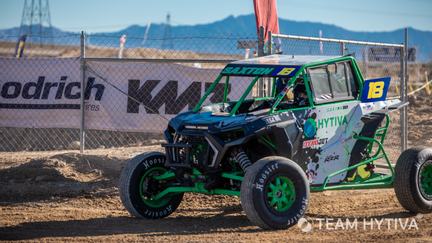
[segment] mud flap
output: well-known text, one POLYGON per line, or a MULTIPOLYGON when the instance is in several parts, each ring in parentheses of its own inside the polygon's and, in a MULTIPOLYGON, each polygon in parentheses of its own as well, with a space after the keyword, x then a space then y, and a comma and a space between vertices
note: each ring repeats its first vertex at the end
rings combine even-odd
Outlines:
MULTIPOLYGON (((362 117, 361 119, 364 124, 363 128, 359 135, 361 136, 373 138, 377 129, 379 128, 385 116, 385 113, 372 113, 362 117)), ((363 140, 357 140, 354 146, 350 157, 349 166, 352 166, 360 162, 366 158, 368 142, 363 140)), ((348 171, 346 178, 350 178, 354 179, 356 173, 358 169, 362 170, 365 174, 364 168, 358 168, 348 171)))

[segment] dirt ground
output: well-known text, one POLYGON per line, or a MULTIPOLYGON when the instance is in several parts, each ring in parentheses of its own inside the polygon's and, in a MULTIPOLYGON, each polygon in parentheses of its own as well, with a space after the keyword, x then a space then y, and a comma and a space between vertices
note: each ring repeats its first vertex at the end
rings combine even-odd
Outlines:
MULTIPOLYGON (((250 223, 241 209, 240 200, 235 197, 186 194, 182 203, 177 211, 167 218, 159 220, 143 220, 130 217, 122 205, 118 196, 117 181, 122 167, 127 160, 135 155, 146 151, 161 150, 160 146, 142 146, 125 148, 89 150, 82 155, 75 151, 32 152, 0 153, 0 240, 53 241, 217 241, 285 241, 289 240, 308 241, 407 241, 432 241, 432 215, 414 215, 409 213, 400 206, 392 189, 348 191, 313 193, 306 217, 306 221, 287 230, 275 231, 264 231, 250 223)), ((411 100, 413 108, 409 110, 410 144, 432 145, 431 101, 421 97, 411 100)), ((392 137, 390 143, 398 137, 392 137)))

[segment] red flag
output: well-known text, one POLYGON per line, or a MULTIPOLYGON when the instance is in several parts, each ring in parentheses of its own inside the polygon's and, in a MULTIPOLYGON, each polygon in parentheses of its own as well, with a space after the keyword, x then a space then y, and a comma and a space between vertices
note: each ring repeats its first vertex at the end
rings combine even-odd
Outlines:
POLYGON ((267 40, 267 35, 269 30, 273 33, 279 33, 279 28, 277 11, 277 7, 276 0, 254 0, 254 8, 255 12, 256 20, 257 33, 259 34, 259 27, 262 26, 264 27, 264 40, 267 40))

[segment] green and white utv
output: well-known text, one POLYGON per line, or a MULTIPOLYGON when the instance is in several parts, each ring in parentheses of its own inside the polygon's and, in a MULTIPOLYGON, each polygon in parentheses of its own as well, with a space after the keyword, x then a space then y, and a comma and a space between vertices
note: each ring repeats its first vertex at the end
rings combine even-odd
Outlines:
POLYGON ((242 208, 251 222, 265 229, 284 229, 296 224, 304 215, 308 206, 310 193, 331 190, 389 188, 394 187, 398 200, 405 209, 418 213, 430 213, 432 209, 432 149, 423 147, 410 148, 401 154, 395 166, 389 159, 383 146, 390 124, 389 113, 406 105, 399 100, 386 98, 390 82, 390 77, 364 80, 355 59, 350 56, 335 57, 270 55, 231 63, 226 66, 195 107, 190 111, 182 113, 171 119, 165 132, 165 153, 155 152, 141 154, 131 159, 124 168, 120 180, 121 199, 125 207, 133 216, 154 219, 166 217, 177 209, 185 192, 240 196, 242 208), (229 100, 230 83, 249 78, 245 91, 238 100, 229 100), (251 98, 256 86, 267 83, 265 94, 258 98, 251 98), (377 161, 384 161, 386 174, 377 170, 377 161), (218 85, 223 85, 223 95, 216 97, 214 91, 218 85), (210 97, 219 102, 206 103, 210 97))

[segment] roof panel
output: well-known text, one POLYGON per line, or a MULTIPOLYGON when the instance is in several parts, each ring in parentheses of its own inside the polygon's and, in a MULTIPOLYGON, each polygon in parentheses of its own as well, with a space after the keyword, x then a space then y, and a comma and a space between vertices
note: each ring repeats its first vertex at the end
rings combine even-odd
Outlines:
POLYGON ((236 64, 243 65, 241 64, 258 65, 302 65, 313 62, 323 61, 338 57, 339 56, 324 56, 302 55, 282 55, 274 54, 276 55, 272 55, 254 58, 236 61, 232 62, 232 64, 236 64))

